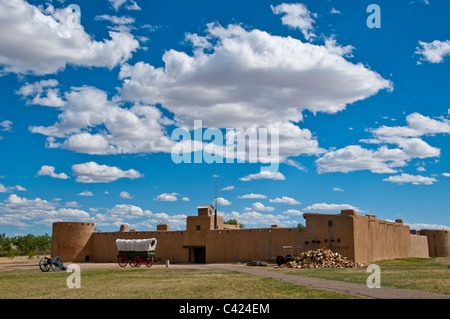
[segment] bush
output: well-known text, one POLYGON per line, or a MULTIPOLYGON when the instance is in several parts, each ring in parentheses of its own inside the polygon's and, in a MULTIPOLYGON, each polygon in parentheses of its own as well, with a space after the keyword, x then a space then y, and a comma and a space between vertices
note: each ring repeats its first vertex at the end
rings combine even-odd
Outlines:
POLYGON ((226 221, 224 221, 224 224, 233 225, 239 225, 239 228, 244 228, 245 226, 244 224, 240 223, 239 223, 237 219, 230 219, 226 221))

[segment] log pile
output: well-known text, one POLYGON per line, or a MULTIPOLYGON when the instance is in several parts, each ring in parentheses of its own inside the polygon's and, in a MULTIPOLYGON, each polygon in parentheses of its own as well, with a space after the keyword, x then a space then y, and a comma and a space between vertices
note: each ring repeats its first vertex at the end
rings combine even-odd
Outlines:
POLYGON ((311 250, 307 251, 300 254, 299 256, 295 257, 293 261, 287 261, 286 264, 281 265, 280 268, 350 268, 363 267, 363 264, 354 262, 350 260, 346 257, 334 252, 329 249, 321 248, 323 249, 311 250))

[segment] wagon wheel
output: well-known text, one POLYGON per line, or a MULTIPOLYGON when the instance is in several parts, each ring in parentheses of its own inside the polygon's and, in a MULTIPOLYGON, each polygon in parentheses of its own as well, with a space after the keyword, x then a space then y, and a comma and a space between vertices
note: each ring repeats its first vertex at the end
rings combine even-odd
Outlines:
POLYGON ((128 263, 128 259, 126 255, 127 254, 122 253, 120 255, 119 253, 118 259, 118 263, 120 267, 126 267, 127 263, 128 263))
POLYGON ((141 258, 140 256, 136 256, 134 259, 134 266, 136 267, 140 267, 141 265, 141 258))
POLYGON ((63 267, 63 261, 61 257, 57 256, 51 260, 51 266, 52 270, 56 272, 60 271, 63 267))
POLYGON ((282 266, 281 265, 286 263, 286 258, 284 256, 280 255, 276 257, 276 262, 278 266, 282 266))
POLYGON ((48 272, 50 270, 50 266, 49 259, 46 257, 44 257, 40 260, 39 265, 39 266, 42 272, 48 272))
POLYGON ((133 258, 129 258, 128 260, 129 264, 131 267, 135 267, 136 265, 134 256, 133 258))
POLYGON ((152 258, 148 257, 147 257, 145 261, 146 267, 150 268, 151 267, 153 262, 152 258))

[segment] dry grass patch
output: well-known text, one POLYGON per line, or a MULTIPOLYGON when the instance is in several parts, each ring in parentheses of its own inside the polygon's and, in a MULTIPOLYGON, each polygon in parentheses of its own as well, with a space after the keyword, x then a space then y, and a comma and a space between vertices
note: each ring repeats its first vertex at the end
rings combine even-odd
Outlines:
POLYGON ((68 289, 66 283, 67 279, 70 274, 64 271, 43 273, 38 269, 30 269, 6 270, 0 271, 0 298, 7 299, 75 299, 217 299, 333 299, 358 298, 351 295, 309 288, 268 278, 259 277, 241 273, 215 270, 178 269, 90 269, 81 271, 81 288, 68 289))

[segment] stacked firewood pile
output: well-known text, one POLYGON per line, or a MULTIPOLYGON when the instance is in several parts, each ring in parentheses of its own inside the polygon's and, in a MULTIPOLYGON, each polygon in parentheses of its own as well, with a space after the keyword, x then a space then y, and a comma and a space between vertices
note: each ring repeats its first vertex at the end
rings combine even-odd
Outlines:
POLYGON ((311 250, 302 253, 293 259, 278 267, 283 268, 350 268, 363 267, 363 264, 354 262, 350 260, 346 257, 334 252, 329 249, 321 248, 323 249, 311 250))

